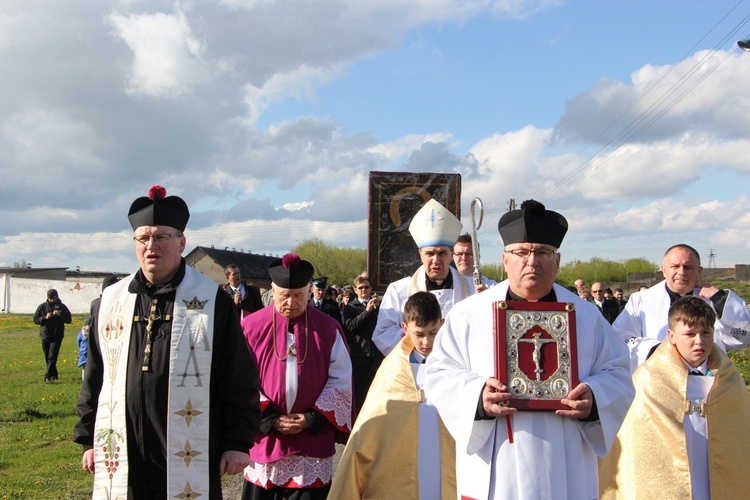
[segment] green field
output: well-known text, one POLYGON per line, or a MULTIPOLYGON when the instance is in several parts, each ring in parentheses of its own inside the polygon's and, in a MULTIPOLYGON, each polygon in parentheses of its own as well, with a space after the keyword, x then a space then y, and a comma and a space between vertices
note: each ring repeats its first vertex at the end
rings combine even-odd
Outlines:
POLYGON ((91 498, 92 476, 81 469, 81 447, 71 441, 72 429, 77 420, 75 406, 81 383, 81 371, 77 366, 77 334, 83 323, 84 316, 74 316, 72 325, 68 325, 58 361, 59 381, 46 386, 43 381, 45 366, 37 326, 33 324, 31 315, 0 315, 0 424, 0 499, 26 498, 31 499, 76 499, 91 498))

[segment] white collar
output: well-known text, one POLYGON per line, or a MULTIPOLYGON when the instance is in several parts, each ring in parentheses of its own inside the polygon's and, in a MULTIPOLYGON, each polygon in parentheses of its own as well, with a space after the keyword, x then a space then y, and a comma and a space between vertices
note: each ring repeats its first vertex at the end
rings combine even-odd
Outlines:
POLYGON ((688 369, 689 374, 690 372, 697 371, 701 373, 701 374, 705 376, 708 372, 708 357, 699 367, 695 368, 694 368, 687 363, 688 362, 683 359, 685 358, 681 358, 683 362, 688 369))

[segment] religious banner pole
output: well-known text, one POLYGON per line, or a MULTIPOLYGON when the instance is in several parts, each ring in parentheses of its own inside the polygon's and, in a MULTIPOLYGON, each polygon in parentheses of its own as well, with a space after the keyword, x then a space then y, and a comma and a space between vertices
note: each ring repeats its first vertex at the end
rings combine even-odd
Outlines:
POLYGON ((480 286, 482 283, 482 275, 480 265, 480 255, 479 250, 480 248, 478 240, 477 231, 481 226, 483 219, 483 206, 482 201, 479 197, 475 197, 471 202, 470 207, 470 219, 472 243, 472 251, 474 255, 474 263, 473 280, 475 288, 480 286), (479 215, 477 224, 475 218, 475 207, 478 206, 479 215))

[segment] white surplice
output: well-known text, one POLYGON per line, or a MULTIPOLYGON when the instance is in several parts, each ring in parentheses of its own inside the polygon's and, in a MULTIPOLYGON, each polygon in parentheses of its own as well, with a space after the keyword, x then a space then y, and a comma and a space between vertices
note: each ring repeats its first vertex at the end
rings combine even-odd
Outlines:
POLYGON ((509 441, 508 419, 475 420, 476 410, 486 379, 494 376, 493 331, 493 303, 507 298, 508 282, 504 281, 484 292, 473 296, 454 306, 446 318, 427 362, 426 393, 438 410, 444 423, 456 441, 458 495, 477 499, 598 498, 597 455, 604 456, 609 449, 634 397, 634 391, 628 366, 628 350, 595 306, 584 301, 562 287, 553 285, 558 302, 575 302, 578 349, 578 373, 580 381, 588 384, 595 396, 599 421, 585 422, 556 415, 552 412, 519 412, 510 417, 513 441, 509 441))
MULTIPOLYGON (((632 372, 647 359, 649 352, 667 338, 668 322, 668 314, 670 306, 670 297, 666 288, 666 280, 647 289, 631 295, 624 309, 613 323, 613 327, 627 343, 630 350, 632 372)), ((750 344, 750 312, 745 301, 729 290, 721 317, 717 319, 714 325, 714 343, 725 352, 728 348, 740 349, 750 344)), ((696 288, 692 295, 699 296, 700 289, 696 288)), ((710 300, 706 300, 709 305, 714 306, 710 300)))
MULTIPOLYGON (((401 324, 404 320, 403 311, 405 304, 411 294, 418 290, 410 291, 410 286, 415 281, 413 275, 389 284, 387 288, 379 308, 377 324, 372 336, 372 340, 381 352, 387 356, 398 343, 403 335, 401 324)), ((462 275, 454 268, 450 267, 454 287, 450 289, 434 290, 429 291, 439 300, 443 318, 450 309, 463 298, 470 295, 471 291, 462 275)), ((426 277, 423 265, 417 271, 417 281, 420 286, 419 290, 425 290, 425 283, 426 277)))

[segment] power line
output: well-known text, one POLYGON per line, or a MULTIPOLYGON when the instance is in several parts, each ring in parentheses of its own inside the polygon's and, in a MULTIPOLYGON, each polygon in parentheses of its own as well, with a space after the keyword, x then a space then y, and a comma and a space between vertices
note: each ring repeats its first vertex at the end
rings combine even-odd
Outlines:
MULTIPOLYGON (((547 200, 558 196, 588 175, 592 174, 609 159, 605 158, 595 166, 594 161, 599 159, 606 153, 612 152, 625 143, 630 142, 647 130, 685 97, 698 85, 714 72, 726 59, 739 50, 736 46, 679 94, 678 90, 689 83, 691 78, 718 52, 719 48, 735 37, 737 32, 750 21, 750 14, 744 17, 732 30, 674 84, 661 95, 645 110, 629 123, 626 127, 569 173, 565 175, 553 185, 530 197, 547 200), (587 166, 594 167, 586 170, 587 166)), ((742 2, 738 3, 700 39, 683 57, 655 82, 633 103, 590 143, 554 172, 561 172, 587 149, 610 130, 643 100, 655 91, 658 85, 695 51, 697 46, 727 18, 742 2)))

